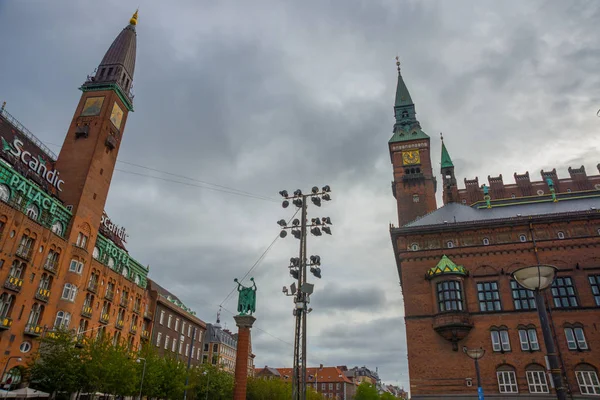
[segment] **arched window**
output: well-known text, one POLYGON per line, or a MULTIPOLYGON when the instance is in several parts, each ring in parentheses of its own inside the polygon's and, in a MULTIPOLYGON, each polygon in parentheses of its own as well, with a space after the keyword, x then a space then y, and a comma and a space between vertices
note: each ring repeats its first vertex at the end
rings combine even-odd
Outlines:
POLYGON ((14 260, 11 266, 11 268, 9 274, 12 278, 13 277, 20 279, 22 278, 24 267, 25 264, 21 262, 18 260, 14 260))
POLYGON ((12 310, 12 306, 14 298, 14 296, 7 293, 3 293, 0 297, 0 318, 5 319, 3 318, 9 317, 12 310))
POLYGON ((447 244, 447 248, 453 248, 454 246, 454 245, 453 241, 447 241, 446 246, 447 244))
POLYGON ((523 234, 522 233, 519 237, 520 242, 527 242, 527 236, 523 234))
POLYGON ((58 311, 55 321, 54 325, 54 329, 68 329, 68 328, 70 324, 70 320, 71 316, 70 313, 62 311, 58 311))
POLYGON ((486 246, 490 244, 489 238, 485 237, 482 242, 484 243, 482 244, 486 246))
POLYGON ((577 351, 588 350, 588 347, 583 328, 579 323, 573 326, 569 325, 564 328, 565 336, 567 341, 568 349, 577 351))
POLYGON ((37 303, 34 303, 31 310, 28 320, 28 325, 31 326, 37 326, 40 319, 43 313, 44 309, 44 307, 37 303))
POLYGON ((508 330, 506 326, 502 326, 498 327, 491 327, 491 335, 492 347, 494 352, 499 352, 503 353, 511 351, 510 339, 508 334, 508 330))
POLYGON ((419 203, 420 199, 418 194, 413 194, 413 202, 415 203, 419 203))
POLYGON ((32 203, 28 205, 26 209, 26 215, 30 218, 36 221, 39 215, 39 208, 34 204, 32 203))
POLYGON ((112 268, 114 267, 115 263, 114 259, 111 257, 109 257, 108 262, 108 267, 112 268))
POLYGON ((58 235, 62 235, 63 231, 63 226, 61 222, 59 221, 55 221, 51 228, 52 232, 58 235))
POLYGON ((414 251, 418 251, 419 249, 419 245, 417 243, 413 243, 412 245, 411 243, 411 250, 414 251))
POLYGON ((497 370, 497 377, 499 389, 499 393, 518 393, 518 388, 517 384, 515 371, 513 367, 508 365, 501 365, 497 370))
POLYGON ((122 270, 122 275, 126 277, 130 276, 129 275, 129 271, 127 267, 123 267, 122 270))
POLYGON ((139 285, 140 283, 140 279, 139 275, 136 274, 135 277, 134 282, 135 280, 135 283, 139 285))
POLYGON ((92 253, 94 259, 98 260, 100 255, 100 252, 98 248, 96 247, 94 247, 93 251, 93 255, 92 253))
POLYGON ((526 368, 526 374, 529 391, 531 393, 549 393, 549 389, 546 377, 546 372, 544 367, 540 365, 536 364, 532 364, 526 368))
POLYGON ((588 364, 581 364, 575 367, 575 371, 577 380, 581 394, 600 395, 600 383, 596 369, 592 366, 588 364))
POLYGON ((73 301, 75 300, 75 295, 76 297, 77 290, 76 286, 70 283, 66 283, 64 286, 62 296, 61 298, 66 300, 73 301))
POLYGON ((564 239, 565 237, 565 236, 564 232, 560 231, 557 234, 558 239, 564 239))
POLYGON ((8 186, 3 184, 0 184, 0 200, 4 202, 8 202, 10 198, 10 190, 8 186))
POLYGON ((537 337, 537 332, 534 325, 530 325, 526 327, 520 326, 518 330, 521 348, 522 351, 536 351, 540 350, 539 343, 537 337))

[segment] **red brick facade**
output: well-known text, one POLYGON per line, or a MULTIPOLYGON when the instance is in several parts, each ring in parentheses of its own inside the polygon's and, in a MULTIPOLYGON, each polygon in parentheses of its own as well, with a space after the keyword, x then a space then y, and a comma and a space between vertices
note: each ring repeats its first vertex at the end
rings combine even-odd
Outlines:
MULTIPOLYGON (((477 398, 477 385, 473 360, 463 353, 463 346, 486 349, 485 355, 479 362, 484 393, 495 398, 555 398, 546 366, 544 341, 536 308, 531 309, 530 293, 512 283, 511 273, 521 267, 542 264, 554 265, 559 269, 555 287, 544 292, 553 335, 569 392, 573 399, 600 397, 600 326, 600 176, 587 176, 583 168, 569 170, 571 179, 558 179, 555 172, 542 172, 543 182, 530 182, 528 174, 515 176, 516 185, 504 185, 501 176, 489 179, 489 189, 479 187, 478 180, 465 180, 466 189, 457 189, 453 167, 442 169, 446 206, 429 213, 411 199, 412 189, 396 186, 400 227, 391 227, 391 234, 404 301, 411 399, 477 398), (455 264, 452 268, 434 269, 442 264, 444 255, 455 264)), ((398 182, 399 160, 403 158, 402 152, 414 150, 416 141, 404 141, 402 149, 396 150, 390 145, 395 181, 398 182)), ((425 170, 432 162, 421 158, 425 170)))

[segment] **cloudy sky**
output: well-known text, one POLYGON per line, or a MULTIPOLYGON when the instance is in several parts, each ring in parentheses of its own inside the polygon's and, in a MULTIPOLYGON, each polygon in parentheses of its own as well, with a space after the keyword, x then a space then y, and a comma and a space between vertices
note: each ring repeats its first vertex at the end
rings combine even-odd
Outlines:
MULTIPOLYGON (((32 1, 0 0, 0 100, 7 101, 7 110, 57 152, 80 96, 77 88, 94 69, 113 40, 139 5, 138 52, 134 83, 136 111, 129 118, 106 209, 114 221, 128 229, 130 254, 151 268, 151 277, 181 297, 204 321, 213 322, 219 306, 234 286, 233 277, 243 277, 278 234, 277 219, 291 217, 293 210, 280 208, 277 191, 330 184, 334 200, 320 209, 309 208, 309 216, 331 216, 334 236, 309 239, 309 253, 322 256, 323 279, 316 283, 309 323, 309 363, 315 364, 379 367, 383 380, 408 387, 403 304, 387 226, 397 218, 390 186, 392 172, 387 146, 393 123, 392 108, 396 81, 395 56, 400 55, 403 72, 424 130, 432 136, 433 156, 440 153, 439 131, 444 133, 459 179, 479 176, 481 183, 501 173, 509 183, 514 172, 529 172, 538 179, 540 170, 556 168, 560 177, 568 176, 567 167, 585 165, 589 174, 597 173, 600 119, 595 115, 600 106, 600 4, 595 1, 402 1, 396 0, 218 1, 32 1), (238 195, 212 190, 200 180, 235 189, 238 195), (133 166, 129 162, 198 180, 192 181, 133 166), (130 172, 188 183, 183 185, 130 172), (239 195, 240 191, 258 195, 261 199, 239 195)), ((289 257, 297 255, 298 241, 289 237, 276 243, 252 273, 259 286, 257 320, 253 336, 256 365, 292 367, 293 322, 291 299, 283 296, 280 288, 293 282, 287 271, 289 257)), ((233 316, 224 309, 222 321, 234 329, 233 316)), ((236 308, 234 295, 223 304, 228 311, 236 308)))

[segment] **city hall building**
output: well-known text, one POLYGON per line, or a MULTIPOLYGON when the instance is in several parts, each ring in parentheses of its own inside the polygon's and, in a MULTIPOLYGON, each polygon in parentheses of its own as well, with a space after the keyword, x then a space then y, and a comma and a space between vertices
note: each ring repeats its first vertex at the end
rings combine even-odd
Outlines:
POLYGON ((479 361, 483 391, 488 399, 523 398, 556 399, 545 356, 545 347, 533 293, 520 287, 511 277, 511 272, 526 266, 548 264, 558 268, 557 277, 551 287, 543 292, 547 306, 551 334, 556 344, 559 362, 570 399, 588 399, 600 396, 599 370, 600 366, 600 175, 588 176, 584 167, 568 169, 569 178, 558 178, 556 170, 541 171, 539 180, 530 177, 529 173, 514 174, 514 183, 505 183, 502 176, 489 176, 487 185, 480 185, 478 179, 464 179, 465 188, 458 187, 454 166, 446 145, 442 143, 441 157, 433 157, 430 151, 430 138, 422 129, 416 117, 415 106, 399 70, 394 110, 396 119, 389 148, 393 172, 392 191, 397 203, 398 227, 391 226, 390 231, 404 301, 411 399, 477 399, 477 383, 474 361, 463 352, 463 347, 485 349, 485 355, 479 361), (441 184, 444 205, 438 209, 436 203, 437 183, 441 184), (434 174, 432 159, 440 166, 441 181, 434 174))

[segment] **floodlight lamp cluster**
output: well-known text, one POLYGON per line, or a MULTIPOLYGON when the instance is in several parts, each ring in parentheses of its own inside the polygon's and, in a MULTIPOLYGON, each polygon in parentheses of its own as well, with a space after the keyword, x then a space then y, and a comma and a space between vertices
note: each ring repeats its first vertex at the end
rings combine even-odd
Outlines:
POLYGON ((278 193, 284 198, 282 205, 283 208, 288 208, 291 199, 293 205, 300 209, 303 205, 306 197, 310 197, 313 204, 319 207, 321 206, 321 201, 331 201, 331 194, 330 196, 331 189, 329 185, 324 185, 321 190, 316 186, 312 187, 310 194, 304 195, 300 189, 296 189, 291 196, 287 190, 283 190, 278 193))
POLYGON ((322 232, 327 234, 330 235, 332 234, 330 225, 332 224, 330 217, 326 217, 318 218, 311 218, 311 226, 310 231, 313 235, 318 236, 322 236, 322 232))

